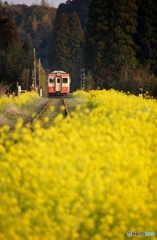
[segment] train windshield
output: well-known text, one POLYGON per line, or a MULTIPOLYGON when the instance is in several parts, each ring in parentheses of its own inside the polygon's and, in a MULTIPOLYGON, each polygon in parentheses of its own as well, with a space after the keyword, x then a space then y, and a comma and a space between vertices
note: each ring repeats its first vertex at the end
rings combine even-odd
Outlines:
POLYGON ((63 83, 68 83, 68 78, 63 78, 63 83))
POLYGON ((50 78, 49 81, 49 83, 54 83, 54 79, 52 78, 50 78))

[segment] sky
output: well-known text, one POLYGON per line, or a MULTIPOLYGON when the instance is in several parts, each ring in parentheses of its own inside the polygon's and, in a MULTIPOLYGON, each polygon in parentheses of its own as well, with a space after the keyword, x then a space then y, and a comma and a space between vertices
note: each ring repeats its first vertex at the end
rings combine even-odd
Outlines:
MULTIPOLYGON (((29 6, 31 6, 33 4, 40 4, 41 2, 41 0, 6 0, 8 3, 9 4, 16 4, 14 5, 19 4, 25 4, 29 6)), ((62 3, 66 3, 67 0, 46 0, 46 3, 47 1, 50 5, 56 7, 54 8, 58 8, 59 4, 62 3)), ((5 0, 1 0, 3 1, 1 2, 5 2, 5 0)))

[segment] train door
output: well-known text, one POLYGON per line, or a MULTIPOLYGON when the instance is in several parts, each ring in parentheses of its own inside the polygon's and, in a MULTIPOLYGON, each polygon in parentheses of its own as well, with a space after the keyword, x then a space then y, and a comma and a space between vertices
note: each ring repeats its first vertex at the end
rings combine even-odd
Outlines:
POLYGON ((55 82, 55 91, 57 92, 61 92, 62 88, 62 78, 60 77, 56 77, 55 82))

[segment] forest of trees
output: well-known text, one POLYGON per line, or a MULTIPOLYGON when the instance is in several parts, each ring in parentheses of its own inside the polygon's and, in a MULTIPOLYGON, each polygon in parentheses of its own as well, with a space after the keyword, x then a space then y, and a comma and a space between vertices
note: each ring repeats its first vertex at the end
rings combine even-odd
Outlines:
POLYGON ((34 82, 34 61, 36 65, 36 74, 37 82, 38 84, 39 75, 40 74, 40 80, 45 96, 46 94, 46 82, 48 65, 48 55, 50 50, 52 38, 52 34, 53 24, 56 12, 56 9, 47 5, 42 1, 41 5, 33 5, 29 7, 26 5, 16 5, 0 4, 0 36, 2 36, 0 39, 0 81, 9 86, 10 91, 12 91, 16 88, 17 84, 21 85, 22 89, 30 90, 31 87, 34 82), (34 55, 34 48, 35 50, 35 58, 34 55), (39 73, 39 67, 41 72, 39 73))
POLYGON ((141 87, 152 95, 156 96, 157 94, 157 36, 157 21, 156 17, 157 11, 157 1, 153 0, 133 0, 131 1, 127 0, 123 1, 119 0, 104 0, 103 2, 100 0, 93 0, 89 9, 89 18, 86 26, 85 45, 84 51, 86 72, 92 73, 94 80, 94 86, 101 88, 112 88, 125 91, 129 91, 136 94, 139 87, 141 87))
POLYGON ((80 77, 81 69, 85 69, 86 77, 86 90, 95 89, 108 89, 112 88, 137 94, 138 88, 141 87, 155 97, 157 97, 157 15, 157 4, 156 0, 123 0, 69 0, 64 4, 60 4, 58 10, 46 4, 43 0, 41 5, 34 5, 30 7, 23 5, 2 6, 0 9, 1 13, 0 20, 0 35, 3 36, 0 40, 0 81, 19 82, 24 85, 28 84, 27 78, 29 75, 29 85, 31 84, 33 73, 33 49, 36 48, 37 59, 35 59, 38 66, 38 59, 41 59, 44 75, 43 82, 44 80, 46 85, 46 71, 63 70, 69 72, 72 78, 71 91, 79 89, 81 85, 81 79, 80 77))
POLYGON ((62 13, 56 22, 53 33, 52 46, 52 48, 49 57, 50 65, 51 69, 55 69, 62 70, 68 72, 70 72, 72 81, 71 84, 71 90, 73 91, 80 88, 80 71, 82 64, 83 47, 84 43, 84 33, 82 29, 80 21, 76 13, 74 12, 70 18, 68 19, 66 15, 67 14, 62 13))

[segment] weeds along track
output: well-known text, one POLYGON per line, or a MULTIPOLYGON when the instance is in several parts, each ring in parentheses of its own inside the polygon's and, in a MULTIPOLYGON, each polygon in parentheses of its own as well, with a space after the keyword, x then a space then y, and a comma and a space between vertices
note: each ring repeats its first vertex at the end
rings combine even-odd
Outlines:
POLYGON ((37 116, 34 120, 32 124, 32 127, 36 121, 40 121, 42 127, 46 128, 52 125, 54 120, 57 116, 58 114, 62 114, 65 117, 69 117, 69 113, 66 101, 66 98, 57 97, 49 99, 49 100, 37 116))

